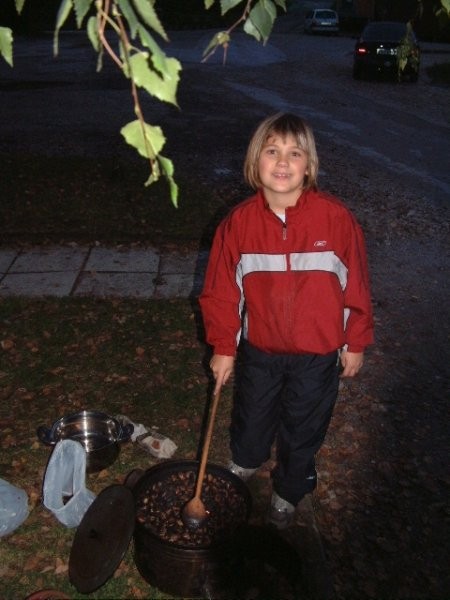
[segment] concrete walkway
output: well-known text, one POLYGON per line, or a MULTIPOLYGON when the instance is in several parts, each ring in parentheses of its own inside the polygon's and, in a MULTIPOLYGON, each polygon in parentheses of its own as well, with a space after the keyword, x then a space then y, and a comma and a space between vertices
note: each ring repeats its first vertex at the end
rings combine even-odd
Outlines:
POLYGON ((175 252, 163 253, 154 248, 136 248, 92 246, 82 246, 75 245, 64 247, 38 247, 22 249, 0 249, 0 297, 15 296, 43 297, 48 296, 63 297, 67 296, 120 297, 147 299, 185 298, 197 295, 201 289, 208 256, 207 252, 184 254, 175 252))

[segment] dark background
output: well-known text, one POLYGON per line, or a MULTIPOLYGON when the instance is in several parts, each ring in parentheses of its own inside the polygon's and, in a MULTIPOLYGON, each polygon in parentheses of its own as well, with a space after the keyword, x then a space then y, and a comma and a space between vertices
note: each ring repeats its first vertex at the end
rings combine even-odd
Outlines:
MULTIPOLYGON (((434 15, 440 4, 439 0, 424 0, 420 3, 416 0, 376 0, 374 10, 375 20, 413 20, 415 30, 421 40, 428 41, 450 42, 450 19, 440 20, 434 15)), ((223 17, 220 14, 220 3, 216 2, 208 11, 204 9, 204 0, 161 0, 156 3, 156 10, 162 22, 167 30, 222 28, 234 23, 242 13, 242 6, 238 6, 223 17)), ((17 15, 14 0, 2 0, 0 8, 0 25, 10 27, 18 34, 34 35, 46 30, 52 30, 61 0, 27 0, 21 15, 17 15)), ((356 33, 364 26, 366 20, 352 18, 349 12, 343 11, 341 18, 344 28, 356 33)), ((65 29, 76 29, 75 18, 72 14, 65 25, 65 29)), ((289 11, 290 0, 286 3, 289 11)), ((284 12, 280 10, 280 16, 284 12)))

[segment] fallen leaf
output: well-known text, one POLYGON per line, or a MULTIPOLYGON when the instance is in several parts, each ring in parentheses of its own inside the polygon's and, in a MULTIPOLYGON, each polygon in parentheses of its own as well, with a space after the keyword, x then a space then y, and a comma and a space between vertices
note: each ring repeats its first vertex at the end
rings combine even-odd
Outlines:
POLYGON ((55 569, 51 566, 48 566, 44 567, 41 571, 40 569, 40 573, 46 573, 54 570, 55 569))
POLYGON ((97 474, 97 478, 99 479, 103 479, 107 478, 110 474, 108 469, 103 469, 97 474))
POLYGON ((8 339, 0 341, 0 344, 3 350, 7 351, 12 349, 14 346, 15 345, 13 340, 8 339))
POLYGON ((8 435, 4 437, 1 443, 1 447, 5 449, 10 448, 8 447, 13 447, 16 443, 15 437, 12 435, 8 435))
POLYGON ((37 571, 40 563, 40 559, 39 555, 32 555, 32 556, 28 558, 25 562, 23 566, 24 571, 37 571))
POLYGON ((56 376, 61 374, 65 372, 66 370, 66 368, 61 366, 57 367, 56 367, 48 371, 51 373, 51 374, 56 376))
POLYGON ((176 423, 177 427, 181 430, 188 430, 190 426, 190 424, 189 419, 185 418, 180 418, 176 423))
POLYGON ((55 574, 60 575, 58 574, 63 574, 68 572, 69 567, 68 563, 64 563, 60 558, 56 558, 56 563, 55 574))

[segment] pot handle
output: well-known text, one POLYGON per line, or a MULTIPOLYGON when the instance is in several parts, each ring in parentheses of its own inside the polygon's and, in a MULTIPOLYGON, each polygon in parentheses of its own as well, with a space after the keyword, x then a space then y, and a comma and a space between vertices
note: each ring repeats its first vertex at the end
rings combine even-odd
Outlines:
POLYGON ((134 426, 132 423, 128 423, 121 426, 117 441, 120 442, 128 441, 133 433, 134 431, 134 426))
POLYGON ((133 491, 134 488, 138 481, 141 479, 145 472, 143 469, 137 468, 129 472, 125 478, 124 483, 125 486, 133 491))
POLYGON ((51 429, 48 428, 43 425, 42 425, 37 428, 37 435, 40 441, 47 445, 49 445, 53 446, 57 443, 55 441, 51 436, 51 429))

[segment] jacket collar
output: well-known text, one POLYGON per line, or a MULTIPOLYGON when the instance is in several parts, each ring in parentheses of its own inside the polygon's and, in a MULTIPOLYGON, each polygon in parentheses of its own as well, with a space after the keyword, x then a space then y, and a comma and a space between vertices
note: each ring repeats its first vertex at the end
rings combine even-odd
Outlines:
MULTIPOLYGON (((308 189, 303 191, 299 197, 295 206, 290 207, 286 209, 286 215, 290 218, 294 217, 299 214, 315 195, 317 191, 310 189, 308 189)), ((256 196, 260 205, 264 207, 267 210, 274 214, 270 208, 261 188, 257 192, 256 196)))

